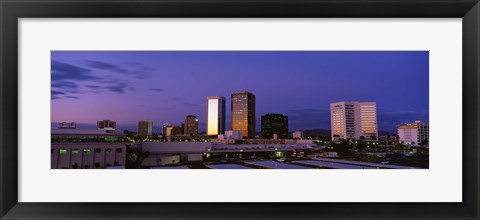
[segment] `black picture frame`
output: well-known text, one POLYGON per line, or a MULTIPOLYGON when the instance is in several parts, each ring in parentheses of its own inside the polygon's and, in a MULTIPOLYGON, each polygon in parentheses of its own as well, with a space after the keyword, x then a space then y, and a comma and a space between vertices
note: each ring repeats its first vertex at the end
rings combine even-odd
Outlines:
POLYGON ((120 219, 308 219, 479 219, 479 100, 480 6, 477 0, 256 0, 141 0, 96 1, 88 0, 0 0, 1 29, 0 48, 1 57, 0 62, 0 160, 1 164, 0 181, 0 211, 2 219, 120 219), (463 73, 462 77, 463 125, 462 143, 463 169, 463 203, 457 203, 26 203, 18 202, 18 90, 18 18, 46 18, 66 17, 70 18, 171 17, 208 17, 217 18, 236 17, 285 18, 298 17, 360 17, 383 18, 399 17, 418 18, 438 18, 451 17, 462 18, 463 50, 463 73))

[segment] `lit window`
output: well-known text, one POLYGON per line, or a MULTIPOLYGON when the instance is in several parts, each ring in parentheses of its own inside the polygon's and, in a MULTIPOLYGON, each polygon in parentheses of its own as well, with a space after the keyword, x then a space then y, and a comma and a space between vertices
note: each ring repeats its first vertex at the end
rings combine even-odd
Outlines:
POLYGON ((67 150, 65 149, 60 149, 59 152, 60 155, 66 155, 67 154, 67 150))
POLYGON ((75 148, 76 149, 72 149, 72 154, 78 154, 79 150, 75 148))
POLYGON ((84 150, 83 148, 83 153, 85 154, 89 154, 90 153, 90 149, 89 148, 85 148, 84 150))

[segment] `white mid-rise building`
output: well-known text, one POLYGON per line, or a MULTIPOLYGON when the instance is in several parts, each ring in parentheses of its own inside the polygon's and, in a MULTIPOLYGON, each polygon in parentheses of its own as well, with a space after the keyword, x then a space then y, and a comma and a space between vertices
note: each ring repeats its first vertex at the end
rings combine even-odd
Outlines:
POLYGON ((361 139, 370 140, 378 140, 377 114, 376 109, 376 102, 339 102, 330 104, 331 122, 331 136, 332 140, 337 141, 342 139, 349 140, 357 140, 361 139))
POLYGON ((398 130, 399 142, 404 144, 416 146, 423 145, 428 146, 429 134, 429 126, 427 123, 423 123, 420 121, 416 121, 413 123, 409 123, 402 125, 398 126, 398 130))

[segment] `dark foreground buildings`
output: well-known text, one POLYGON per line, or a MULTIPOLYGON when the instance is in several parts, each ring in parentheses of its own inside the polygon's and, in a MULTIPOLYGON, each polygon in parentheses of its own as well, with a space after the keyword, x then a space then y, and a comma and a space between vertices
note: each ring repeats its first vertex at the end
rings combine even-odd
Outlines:
POLYGON ((275 133, 277 139, 287 139, 288 137, 288 117, 281 114, 266 114, 261 117, 261 132, 262 138, 266 139, 270 139, 274 138, 275 133))

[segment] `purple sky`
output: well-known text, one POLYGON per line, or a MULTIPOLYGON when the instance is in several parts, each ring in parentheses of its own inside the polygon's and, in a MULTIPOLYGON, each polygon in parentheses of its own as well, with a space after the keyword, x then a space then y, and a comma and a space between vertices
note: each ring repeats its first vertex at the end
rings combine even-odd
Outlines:
POLYGON ((201 131, 205 131, 206 105, 206 97, 219 95, 227 97, 227 129, 230 129, 230 94, 237 91, 246 90, 256 95, 257 117, 257 131, 259 131, 261 114, 270 113, 281 113, 289 116, 289 131, 318 128, 330 129, 329 103, 340 101, 377 101, 379 130, 395 132, 397 124, 417 120, 428 121, 429 104, 428 93, 429 56, 428 51, 357 52, 339 51, 167 51, 52 51, 52 122, 70 121, 94 125, 97 120, 108 119, 115 120, 120 128, 134 129, 138 120, 153 119, 156 133, 159 126, 165 122, 180 124, 186 115, 194 114, 199 118, 201 131))

